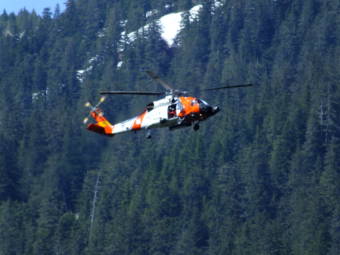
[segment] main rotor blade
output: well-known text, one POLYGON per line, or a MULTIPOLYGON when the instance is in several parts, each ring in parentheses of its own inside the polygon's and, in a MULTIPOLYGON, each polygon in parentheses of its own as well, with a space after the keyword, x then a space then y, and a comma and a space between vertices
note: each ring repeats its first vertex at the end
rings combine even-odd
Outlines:
POLYGON ((238 85, 225 86, 221 87, 213 88, 204 89, 201 91, 211 91, 225 89, 237 88, 244 87, 250 87, 254 85, 252 84, 240 84, 238 85))
POLYGON ((164 93, 162 92, 156 92, 140 91, 101 91, 100 94, 113 95, 158 95, 156 96, 164 95, 164 93))
POLYGON ((161 79, 160 78, 159 76, 151 71, 149 71, 149 70, 145 72, 153 79, 159 83, 166 89, 172 91, 174 90, 170 85, 161 79))

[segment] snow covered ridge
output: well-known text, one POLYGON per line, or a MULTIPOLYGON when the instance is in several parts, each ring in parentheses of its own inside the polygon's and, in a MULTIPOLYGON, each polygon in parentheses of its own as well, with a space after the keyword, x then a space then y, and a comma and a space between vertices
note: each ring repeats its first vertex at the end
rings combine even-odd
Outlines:
MULTIPOLYGON (((172 13, 167 14, 156 20, 161 30, 161 36, 168 45, 169 47, 173 47, 175 39, 181 30, 184 11, 172 13)), ((121 34, 120 46, 118 50, 120 53, 124 52, 126 46, 130 44, 136 40, 137 36, 141 36, 150 29, 150 24, 146 24, 146 25, 140 28, 136 31, 128 33, 124 30, 121 34)), ((87 63, 87 67, 83 69, 77 71, 77 78, 82 84, 85 79, 87 74, 91 72, 94 66, 99 60, 100 56, 98 55, 91 58, 87 63)), ((189 10, 189 21, 192 22, 198 19, 201 10, 203 6, 202 4, 198 4, 189 10)), ((223 6, 226 0, 215 0, 213 6, 213 11, 223 6)), ((146 13, 146 18, 150 18, 158 13, 158 10, 151 10, 146 13)), ((98 32, 97 35, 100 38, 105 36, 105 27, 103 30, 98 32)), ((122 20, 121 25, 124 29, 128 20, 122 20)), ((121 60, 117 65, 117 69, 120 69, 124 63, 121 60)))
MULTIPOLYGON (((169 47, 172 47, 175 39, 178 34, 182 28, 181 26, 183 17, 184 10, 180 12, 172 13, 163 16, 158 20, 156 21, 159 25, 161 29, 161 36, 167 43, 169 47)), ((130 33, 126 35, 126 30, 121 33, 122 40, 128 40, 127 43, 130 43, 136 40, 137 35, 142 35, 144 31, 148 31, 150 24, 148 24, 135 31, 130 33)), ((189 21, 192 22, 198 18, 199 13, 203 6, 202 4, 198 4, 189 10, 189 21)), ((212 12, 219 8, 223 6, 226 0, 215 0, 212 7, 212 12)), ((151 17, 159 12, 156 10, 152 10, 146 13, 146 18, 151 17)), ((125 25, 127 21, 123 21, 122 25, 125 25)), ((122 44, 126 43, 126 41, 122 41, 122 44)), ((124 49, 119 49, 122 50, 124 49)))
MULTIPOLYGON (((181 12, 171 13, 161 17, 158 21, 157 21, 161 29, 161 36, 167 43, 169 47, 173 46, 174 40, 180 31, 181 30, 182 16, 184 12, 183 11, 181 12)), ((126 37, 128 41, 128 43, 130 43, 136 40, 137 36, 138 35, 142 35, 144 31, 148 31, 150 24, 145 25, 145 26, 140 28, 136 31, 129 33, 125 38, 126 32, 127 31, 122 31, 122 35, 123 41, 126 37)), ((202 6, 201 4, 195 6, 189 10, 189 15, 190 22, 194 21, 198 16, 200 10, 201 10, 202 6)), ((149 13, 153 13, 156 11, 152 11, 149 13)))

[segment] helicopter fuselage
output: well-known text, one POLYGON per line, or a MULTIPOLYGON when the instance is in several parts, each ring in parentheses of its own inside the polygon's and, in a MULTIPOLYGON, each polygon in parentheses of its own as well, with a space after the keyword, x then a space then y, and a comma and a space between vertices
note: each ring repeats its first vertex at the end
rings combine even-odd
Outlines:
POLYGON ((197 131, 198 123, 216 114, 219 110, 218 106, 213 107, 204 101, 195 97, 183 96, 178 96, 168 95, 161 99, 152 102, 148 104, 143 112, 137 116, 113 125, 103 116, 103 112, 97 109, 93 110, 90 114, 98 122, 94 124, 89 124, 87 128, 91 131, 110 136, 121 133, 132 131, 138 131, 144 129, 160 128, 167 127, 171 130, 184 127, 191 126, 193 123, 197 125, 193 128, 197 131))

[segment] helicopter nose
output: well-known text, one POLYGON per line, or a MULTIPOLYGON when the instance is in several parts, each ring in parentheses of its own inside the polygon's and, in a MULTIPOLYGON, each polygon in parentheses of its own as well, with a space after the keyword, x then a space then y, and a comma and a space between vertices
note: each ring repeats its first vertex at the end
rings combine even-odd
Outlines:
POLYGON ((214 106, 213 109, 213 114, 215 114, 219 112, 220 111, 220 107, 216 106, 214 106))
POLYGON ((200 111, 205 114, 209 114, 212 113, 213 109, 210 105, 202 103, 200 103, 199 108, 200 106, 200 111))
POLYGON ((200 108, 201 112, 208 115, 209 116, 213 115, 220 111, 220 108, 217 106, 215 106, 213 107, 207 104, 200 104, 200 108))

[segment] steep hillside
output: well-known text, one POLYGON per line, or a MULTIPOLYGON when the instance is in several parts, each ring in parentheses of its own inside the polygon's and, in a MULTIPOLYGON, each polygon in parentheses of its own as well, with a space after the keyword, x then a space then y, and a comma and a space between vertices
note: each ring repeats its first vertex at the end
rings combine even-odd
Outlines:
MULTIPOLYGON (((42 17, 22 10, 18 15, 3 13, 0 19, 0 254, 228 254, 340 254, 340 44, 340 3, 335 0, 281 1, 195 0, 68 0, 65 12, 45 10, 42 17), (222 111, 202 124, 198 133, 190 128, 172 131, 165 129, 155 131, 151 140, 146 140, 144 133, 128 133, 110 139, 87 131, 81 122, 88 113, 84 106, 85 101, 96 102, 102 89, 129 90, 157 90, 157 85, 143 71, 152 70, 177 88, 189 90, 214 105, 219 105, 222 111), (198 89, 250 82, 257 85, 252 88, 197 94, 198 89), (164 20, 170 17, 175 20, 176 29, 169 38, 164 20)), ((101 106, 110 120, 118 122, 137 114, 155 97, 111 97, 101 106)))

